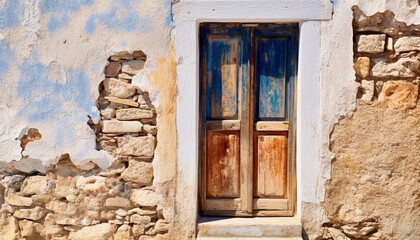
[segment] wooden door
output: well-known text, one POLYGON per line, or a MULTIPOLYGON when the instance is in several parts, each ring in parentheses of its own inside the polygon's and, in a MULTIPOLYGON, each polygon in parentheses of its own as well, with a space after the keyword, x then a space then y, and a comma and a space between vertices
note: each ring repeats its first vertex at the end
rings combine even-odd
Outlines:
POLYGON ((215 215, 249 216, 256 215, 293 215, 295 203, 295 179, 294 154, 295 84, 297 52, 297 25, 293 24, 284 25, 276 24, 203 24, 200 29, 200 112, 201 116, 200 133, 200 172, 200 209, 204 214, 215 215))

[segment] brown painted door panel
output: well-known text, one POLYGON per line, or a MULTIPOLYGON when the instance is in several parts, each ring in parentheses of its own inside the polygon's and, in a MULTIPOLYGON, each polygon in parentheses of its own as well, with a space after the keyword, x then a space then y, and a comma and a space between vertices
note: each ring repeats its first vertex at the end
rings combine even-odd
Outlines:
POLYGON ((256 138, 254 141, 255 148, 254 153, 254 198, 287 198, 287 177, 288 143, 287 134, 281 135, 276 135, 256 134, 256 138))
POLYGON ((239 148, 239 132, 215 131, 207 131, 207 149, 211 149, 207 152, 206 167, 206 184, 207 182, 206 191, 206 197, 211 198, 227 198, 240 197, 239 148))

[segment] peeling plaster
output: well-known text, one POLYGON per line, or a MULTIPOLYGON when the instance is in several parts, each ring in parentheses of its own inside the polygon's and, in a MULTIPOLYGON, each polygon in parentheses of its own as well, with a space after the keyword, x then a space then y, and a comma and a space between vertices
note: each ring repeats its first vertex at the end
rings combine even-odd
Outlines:
MULTIPOLYGON (((104 78, 103 72, 108 57, 115 51, 143 49, 151 59, 169 54, 171 35, 170 37, 171 24, 167 21, 170 14, 170 0, 148 1, 115 1, 73 0, 68 1, 36 0, 20 1, 4 0, 0 6, 0 88, 8 90, 0 98, 0 150, 4 153, 0 157, 0 166, 15 161, 25 161, 24 165, 37 171, 42 170, 40 164, 45 167, 56 163, 63 154, 69 154, 73 163, 80 166, 92 161, 96 163, 102 168, 107 168, 113 160, 107 153, 96 150, 95 134, 87 124, 90 116, 97 123, 99 116, 95 100, 98 95, 97 87, 104 78), (36 127, 43 136, 39 141, 29 142, 22 153, 26 158, 22 159, 19 137, 23 130, 36 127), (96 30, 86 34, 85 27, 92 20, 96 30)), ((151 95, 157 94, 157 89, 152 89, 151 95)))

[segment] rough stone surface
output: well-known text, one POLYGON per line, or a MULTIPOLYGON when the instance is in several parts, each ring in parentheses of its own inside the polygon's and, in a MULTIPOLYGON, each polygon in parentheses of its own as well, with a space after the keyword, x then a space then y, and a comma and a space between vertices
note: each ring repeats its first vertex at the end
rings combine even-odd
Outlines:
POLYGON ((135 95, 137 91, 136 87, 134 85, 118 80, 114 78, 109 78, 104 80, 104 86, 105 90, 109 95, 114 96, 120 98, 129 98, 135 95))
POLYGON ((101 115, 105 120, 109 120, 116 116, 116 110, 113 108, 107 108, 105 109, 104 109, 100 111, 101 115))
POLYGON ((369 35, 360 35, 358 38, 357 47, 357 51, 359 52, 374 53, 380 53, 384 51, 386 34, 371 34, 369 35))
POLYGON ((420 63, 418 59, 414 58, 401 58, 396 62, 392 63, 388 63, 384 61, 382 61, 378 62, 372 69, 372 73, 371 71, 372 76, 377 77, 412 77, 416 76, 414 71, 420 67, 420 63))
POLYGON ((141 122, 137 121, 126 121, 110 120, 106 120, 102 122, 102 132, 107 133, 132 133, 141 132, 143 124, 141 122))
POLYGON ((420 49, 420 37, 418 36, 406 36, 399 38, 395 43, 394 48, 397 53, 401 52, 412 51, 419 51, 420 49))
POLYGON ((105 75, 108 77, 114 77, 118 76, 118 74, 121 69, 121 64, 117 62, 110 62, 105 68, 105 75))
POLYGON ((107 223, 104 223, 93 226, 89 226, 85 227, 78 231, 74 232, 70 232, 68 240, 87 240, 85 239, 94 240, 107 240, 111 237, 115 230, 115 226, 112 225, 107 223))
POLYGON ((25 179, 22 185, 21 189, 21 193, 25 196, 29 196, 35 194, 39 195, 44 194, 50 191, 51 190, 49 186, 47 178, 44 176, 32 176, 30 177, 25 179))
POLYGON ((116 118, 119 120, 138 120, 144 118, 152 118, 153 116, 153 111, 149 110, 140 109, 132 108, 128 108, 126 109, 118 109, 116 112, 116 118))
POLYGON ((142 216, 138 214, 134 214, 130 216, 130 221, 131 223, 140 224, 147 224, 151 222, 151 217, 149 216, 142 216))
POLYGON ((118 153, 122 155, 130 155, 137 156, 152 157, 154 152, 155 145, 155 141, 154 137, 150 136, 138 137, 125 136, 127 137, 119 137, 118 140, 118 153))
POLYGON ((122 72, 130 75, 134 75, 140 72, 144 67, 145 62, 141 60, 133 60, 125 62, 122 65, 122 72))
POLYGON ((97 176, 93 176, 87 177, 81 176, 77 178, 76 187, 82 191, 88 194, 90 194, 102 192, 106 191, 107 187, 106 189, 105 178, 103 177, 97 176))
POLYGON ((121 106, 126 105, 134 107, 138 107, 139 105, 138 103, 132 100, 128 99, 124 99, 116 97, 110 96, 106 96, 105 99, 110 101, 115 104, 120 105, 119 107, 123 107, 121 106))
MULTIPOLYGON (((326 212, 331 222, 338 223, 349 223, 353 227, 361 225, 365 227, 374 226, 376 222, 384 239, 416 239, 420 234, 420 210, 419 206, 420 200, 419 192, 420 173, 420 149, 414 146, 420 146, 420 139, 415 129, 420 129, 420 108, 416 108, 410 111, 406 111, 390 109, 378 104, 359 102, 357 110, 352 117, 341 120, 335 127, 331 139, 331 149, 337 159, 332 164, 331 179, 326 185, 327 189, 324 206, 326 212), (346 186, 346 191, 338 191, 346 186)), ((365 228, 364 232, 369 232, 371 228, 365 228)), ((362 233, 362 228, 356 232, 362 233)))
POLYGON ((156 193, 154 191, 142 189, 133 189, 131 193, 130 200, 137 204, 138 204, 141 206, 149 207, 153 207, 157 205, 158 203, 158 197, 156 193))
POLYGON ((150 134, 155 135, 157 134, 157 126, 153 126, 148 124, 147 124, 143 125, 144 132, 145 131, 150 134))
POLYGON ((158 232, 162 233, 170 231, 169 230, 169 224, 166 220, 160 219, 156 222, 155 228, 158 232))
POLYGON ((106 199, 105 206, 107 207, 124 208, 128 208, 130 207, 130 203, 129 199, 120 197, 113 197, 115 198, 110 198, 106 199))
POLYGON ((141 162, 135 160, 131 160, 127 169, 123 172, 121 176, 125 181, 130 182, 139 187, 151 184, 153 180, 153 166, 151 163, 141 162))
POLYGON ((119 227, 113 237, 113 240, 134 240, 134 239, 131 233, 131 227, 128 225, 123 225, 119 227))
POLYGON ((375 87, 374 81, 363 80, 361 81, 361 85, 359 88, 360 99, 366 101, 371 101, 374 95, 374 91, 375 87))
POLYGON ((12 194, 7 196, 6 201, 8 204, 16 206, 31 206, 33 202, 32 198, 28 197, 24 197, 16 194, 12 194))
POLYGON ((378 101, 385 103, 388 107, 397 109, 401 109, 412 108, 416 107, 418 98, 418 85, 414 84, 410 82, 400 81, 388 81, 383 84, 382 90, 379 96, 378 101))
POLYGON ((363 79, 369 76, 370 68, 370 59, 367 57, 359 57, 355 63, 354 66, 354 68, 356 72, 356 76, 360 77, 358 78, 363 78, 363 79))
POLYGON ((0 213, 0 240, 17 240, 19 239, 19 235, 18 233, 19 229, 18 227, 18 223, 17 219, 12 216, 6 217, 5 214, 0 213))
POLYGON ((36 206, 35 208, 29 209, 20 209, 15 211, 13 215, 17 218, 20 219, 27 219, 36 221, 40 219, 44 216, 46 212, 45 211, 42 207, 36 206))

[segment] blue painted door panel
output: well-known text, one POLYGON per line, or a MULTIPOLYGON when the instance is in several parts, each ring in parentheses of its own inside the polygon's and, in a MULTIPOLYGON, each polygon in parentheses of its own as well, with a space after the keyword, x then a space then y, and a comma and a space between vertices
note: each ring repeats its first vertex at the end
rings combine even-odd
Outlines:
POLYGON ((211 119, 236 119, 238 111, 238 101, 239 61, 241 52, 240 50, 242 43, 240 36, 218 35, 209 35, 208 38, 207 63, 206 67, 207 75, 207 90, 208 118, 211 119))
POLYGON ((256 70, 257 99, 257 103, 256 106, 258 110, 256 112, 257 116, 257 120, 267 121, 268 120, 283 120, 287 118, 287 98, 288 92, 286 88, 286 78, 285 80, 287 65, 286 61, 287 51, 287 38, 271 37, 263 37, 257 36, 256 70))

